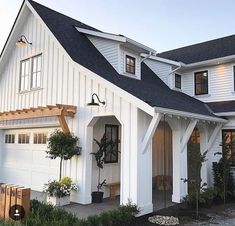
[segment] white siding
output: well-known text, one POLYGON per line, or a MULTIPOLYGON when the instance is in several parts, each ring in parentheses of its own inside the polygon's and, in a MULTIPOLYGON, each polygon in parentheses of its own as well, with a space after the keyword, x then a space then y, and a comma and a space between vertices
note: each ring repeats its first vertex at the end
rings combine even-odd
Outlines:
POLYGON ((119 71, 119 50, 120 46, 118 42, 92 36, 88 36, 89 39, 93 44, 101 53, 109 62, 115 69, 118 73, 119 71))
POLYGON ((143 62, 165 83, 166 84, 172 88, 172 85, 170 81, 170 74, 172 70, 172 66, 168 64, 163 63, 149 59, 148 59, 143 62))
POLYGON ((205 102, 219 101, 234 100, 235 98, 234 88, 233 69, 233 65, 235 65, 235 63, 230 63, 226 64, 222 64, 205 68, 200 68, 196 70, 187 72, 183 74, 182 79, 182 91, 191 96, 194 96, 194 76, 194 72, 205 70, 208 70, 208 85, 209 91, 208 89, 209 94, 207 95, 199 95, 195 96, 198 99, 205 102))

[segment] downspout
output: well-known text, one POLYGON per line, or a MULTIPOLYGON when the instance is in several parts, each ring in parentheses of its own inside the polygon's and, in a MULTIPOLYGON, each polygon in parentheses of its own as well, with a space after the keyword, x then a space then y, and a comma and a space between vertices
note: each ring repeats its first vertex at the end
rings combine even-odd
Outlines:
POLYGON ((180 64, 180 66, 170 72, 169 75, 170 75, 179 70, 180 68, 181 70, 182 64, 180 64))

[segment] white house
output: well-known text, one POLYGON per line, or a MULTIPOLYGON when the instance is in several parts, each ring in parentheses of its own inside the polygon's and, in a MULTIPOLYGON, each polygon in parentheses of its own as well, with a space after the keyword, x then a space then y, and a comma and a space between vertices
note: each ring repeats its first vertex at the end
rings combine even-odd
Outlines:
MULTIPOLYGON (((0 182, 30 186, 33 190, 42 191, 44 184, 50 179, 58 179, 58 161, 46 158, 45 152, 47 148, 46 139, 57 127, 66 132, 70 131, 79 137, 82 153, 64 164, 63 174, 71 177, 79 185, 79 190, 72 197, 72 201, 83 204, 91 203, 91 192, 96 190, 97 167, 90 153, 96 148, 93 139, 100 139, 105 133, 119 141, 118 148, 120 155, 108 157, 101 177, 109 182, 120 182, 120 203, 125 204, 130 200, 141 208, 141 214, 151 213, 153 209, 152 189, 154 176, 166 174, 173 180, 172 202, 181 202, 189 187, 180 179, 188 177, 187 144, 193 132, 199 131, 201 152, 208 150, 208 161, 204 163, 201 172, 203 180, 210 186, 214 184, 211 170, 212 162, 218 160, 213 154, 220 149, 221 131, 225 129, 234 136, 232 132, 235 125, 234 74, 235 52, 231 46, 235 37, 233 36, 175 50, 157 55, 153 49, 124 36, 105 33, 30 0, 25 0, 20 10, 0 57, 0 182), (96 95, 105 103, 93 109, 86 105, 93 99, 98 102, 96 95), (15 46, 20 37, 25 44, 24 46, 15 46), (163 165, 163 153, 166 161, 163 165)), ((109 195, 106 189, 105 196, 109 195)))

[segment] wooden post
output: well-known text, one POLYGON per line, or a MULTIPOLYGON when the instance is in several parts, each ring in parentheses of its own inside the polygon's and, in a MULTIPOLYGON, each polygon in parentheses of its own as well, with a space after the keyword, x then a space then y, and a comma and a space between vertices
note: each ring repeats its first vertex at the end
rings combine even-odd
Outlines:
POLYGON ((6 190, 6 195, 5 210, 5 219, 10 219, 9 213, 11 205, 11 200, 12 188, 16 186, 12 185, 7 185, 6 190))
POLYGON ((18 188, 17 191, 17 202, 16 200, 17 205, 19 205, 23 207, 25 211, 25 217, 26 217, 29 215, 30 211, 30 188, 18 188))
POLYGON ((2 184, 4 185, 1 185, 0 190, 0 219, 4 219, 5 217, 5 212, 6 196, 6 189, 7 185, 6 184, 2 184))

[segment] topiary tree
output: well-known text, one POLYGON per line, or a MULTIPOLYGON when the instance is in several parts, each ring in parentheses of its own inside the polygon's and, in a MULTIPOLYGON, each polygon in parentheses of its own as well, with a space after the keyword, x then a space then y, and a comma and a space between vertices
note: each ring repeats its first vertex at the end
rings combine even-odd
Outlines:
POLYGON ((79 154, 80 154, 81 148, 77 146, 78 138, 70 133, 65 133, 61 131, 57 130, 55 132, 51 134, 48 140, 48 150, 45 152, 47 153, 49 158, 53 159, 60 158, 60 170, 59 179, 61 179, 62 171, 62 166, 63 160, 67 160, 71 159, 74 155, 79 154))

